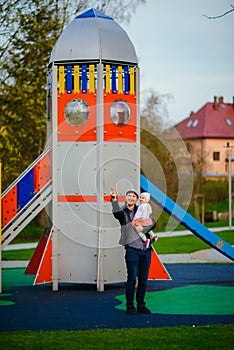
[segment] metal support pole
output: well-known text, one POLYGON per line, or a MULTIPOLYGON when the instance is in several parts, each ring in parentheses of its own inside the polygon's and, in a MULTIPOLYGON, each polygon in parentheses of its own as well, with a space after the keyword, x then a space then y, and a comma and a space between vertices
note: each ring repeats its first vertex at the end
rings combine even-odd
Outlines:
POLYGON ((52 122, 53 126, 52 143, 52 155, 51 159, 52 169, 52 223, 53 227, 52 236, 52 287, 53 291, 58 291, 59 272, 58 269, 58 218, 57 199, 58 193, 57 186, 57 168, 58 170, 57 161, 57 154, 58 150, 57 141, 57 117, 58 119, 57 112, 57 66, 53 66, 52 71, 52 84, 53 88, 52 95, 52 116, 53 120, 52 122))
POLYGON ((232 162, 232 156, 230 151, 228 154, 228 184, 229 202, 229 230, 233 229, 232 228, 232 162))
POLYGON ((97 120, 97 165, 99 165, 99 168, 97 168, 97 224, 98 242, 98 246, 97 259, 98 257, 97 266, 97 291, 102 292, 104 291, 105 278, 104 273, 104 246, 103 214, 104 210, 103 203, 103 150, 103 144, 104 124, 103 85, 103 64, 99 63, 97 66, 97 120))
POLYGON ((1 204, 2 200, 1 187, 1 167, 2 165, 0 161, 0 293, 2 293, 2 211, 1 204))
POLYGON ((140 69, 138 66, 136 69, 136 88, 137 98, 136 102, 137 102, 136 106, 137 110, 137 115, 136 128, 137 126, 136 133, 136 143, 137 161, 136 166, 139 168, 136 168, 137 178, 137 188, 141 189, 140 188, 140 151, 141 147, 140 136, 140 69))

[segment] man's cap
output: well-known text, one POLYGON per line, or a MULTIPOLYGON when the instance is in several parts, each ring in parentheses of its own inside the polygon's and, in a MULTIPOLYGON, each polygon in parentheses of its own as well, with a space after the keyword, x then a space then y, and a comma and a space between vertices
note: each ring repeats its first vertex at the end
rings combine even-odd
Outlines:
POLYGON ((138 192, 134 189, 129 189, 126 193, 126 195, 130 193, 134 193, 137 197, 138 199, 139 197, 139 196, 138 192))

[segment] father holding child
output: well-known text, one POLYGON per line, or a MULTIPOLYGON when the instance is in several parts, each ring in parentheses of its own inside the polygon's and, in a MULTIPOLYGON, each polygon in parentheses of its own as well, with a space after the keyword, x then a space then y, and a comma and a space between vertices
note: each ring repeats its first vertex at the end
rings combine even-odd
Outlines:
POLYGON ((125 259, 127 271, 126 296, 126 303, 127 313, 133 315, 137 314, 137 312, 146 314, 150 314, 151 312, 146 306, 145 297, 148 275, 151 259, 151 247, 140 237, 139 233, 144 233, 149 240, 148 232, 152 230, 155 226, 155 220, 151 217, 152 222, 149 226, 144 226, 137 223, 132 225, 132 220, 133 220, 138 208, 136 204, 139 198, 137 190, 131 189, 126 192, 126 201, 124 206, 120 207, 117 196, 113 188, 112 188, 110 193, 113 215, 119 222, 121 226, 121 237, 119 243, 125 247, 125 259), (136 294, 137 309, 135 308, 134 301, 135 289, 137 277, 138 279, 138 284, 136 294))

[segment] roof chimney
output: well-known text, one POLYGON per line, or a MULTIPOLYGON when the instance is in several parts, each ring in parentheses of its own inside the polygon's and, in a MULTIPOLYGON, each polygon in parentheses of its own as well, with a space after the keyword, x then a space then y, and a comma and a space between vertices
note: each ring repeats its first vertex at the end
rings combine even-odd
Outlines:
POLYGON ((217 96, 214 96, 213 108, 216 110, 218 109, 217 102, 217 96))
POLYGON ((219 99, 219 104, 223 104, 223 96, 220 96, 219 99))

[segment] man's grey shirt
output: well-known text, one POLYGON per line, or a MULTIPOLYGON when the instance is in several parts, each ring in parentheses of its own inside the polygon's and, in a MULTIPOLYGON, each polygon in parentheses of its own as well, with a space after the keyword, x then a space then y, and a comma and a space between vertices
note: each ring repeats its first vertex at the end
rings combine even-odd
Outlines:
MULTIPOLYGON (((120 222, 121 228, 121 236, 119 242, 119 244, 133 248, 142 250, 146 250, 146 248, 145 244, 140 237, 135 228, 131 224, 133 216, 134 216, 136 212, 138 207, 135 205, 133 210, 132 211, 127 208, 126 203, 124 206, 120 207, 118 201, 116 200, 117 201, 112 201, 112 208, 114 217, 120 222)), ((152 217, 153 223, 151 226, 144 227, 144 229, 143 233, 147 233, 147 232, 155 227, 155 222, 153 218, 152 217)))

